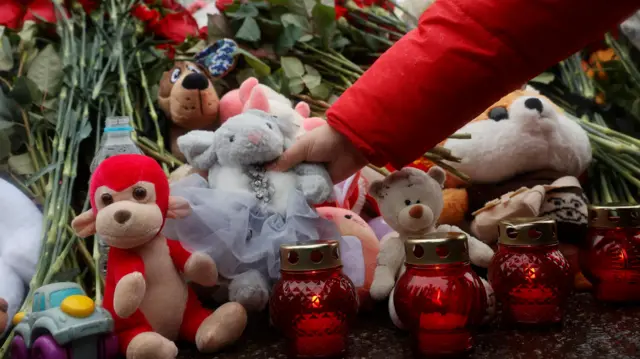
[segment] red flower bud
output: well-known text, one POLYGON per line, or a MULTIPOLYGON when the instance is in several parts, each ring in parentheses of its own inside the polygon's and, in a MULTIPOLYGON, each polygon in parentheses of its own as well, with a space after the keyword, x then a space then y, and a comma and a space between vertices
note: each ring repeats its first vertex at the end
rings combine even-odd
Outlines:
POLYGON ((196 21, 191 15, 185 11, 182 12, 170 13, 160 20, 151 30, 158 36, 172 41, 179 44, 183 43, 187 38, 189 36, 197 37, 199 34, 199 29, 196 21))
POLYGON ((52 0, 34 0, 28 5, 26 13, 22 21, 32 20, 37 22, 44 21, 48 23, 56 23, 56 14, 54 5, 52 0))
POLYGON ((22 23, 22 18, 24 14, 24 11, 21 5, 15 0, 4 0, 0 2, 0 25, 12 29, 17 30, 21 27, 22 23))
POLYGON ((148 8, 145 4, 136 4, 132 9, 132 15, 142 21, 145 22, 148 27, 152 27, 156 25, 160 18, 160 14, 158 10, 148 8))
POLYGON ((217 7, 219 11, 223 12, 228 6, 233 4, 234 2, 234 0, 216 0, 216 7, 217 7))

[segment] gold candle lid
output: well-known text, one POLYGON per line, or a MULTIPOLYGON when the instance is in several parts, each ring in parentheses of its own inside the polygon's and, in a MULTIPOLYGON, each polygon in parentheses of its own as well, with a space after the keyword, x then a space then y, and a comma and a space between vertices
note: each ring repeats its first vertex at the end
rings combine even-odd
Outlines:
POLYGON ((622 204, 608 204, 604 205, 593 205, 589 206, 589 225, 592 227, 608 228, 625 227, 640 227, 640 205, 622 204))
POLYGON ((339 249, 339 245, 338 241, 332 240, 327 241, 320 241, 313 243, 286 245, 281 245, 280 250, 280 262, 281 270, 290 271, 306 271, 328 269, 342 266, 339 249))
POLYGON ((413 237, 405 239, 405 263, 413 265, 422 265, 443 264, 465 262, 469 262, 468 244, 467 237, 464 233, 454 232, 437 232, 418 237, 413 237))
POLYGON ((507 245, 541 245, 558 244, 556 224, 555 220, 545 217, 535 217, 533 218, 516 218, 500 221, 499 226, 499 243, 507 245))

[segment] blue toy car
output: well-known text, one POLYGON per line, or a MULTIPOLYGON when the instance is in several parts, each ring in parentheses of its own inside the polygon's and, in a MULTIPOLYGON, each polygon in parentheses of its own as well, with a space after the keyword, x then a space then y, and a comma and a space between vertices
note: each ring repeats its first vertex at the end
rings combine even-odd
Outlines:
POLYGON ((40 288, 34 293, 32 309, 30 313, 19 312, 14 318, 15 336, 11 344, 11 359, 111 359, 116 357, 118 352, 117 338, 112 334, 113 328, 113 321, 110 313, 100 307, 96 307, 94 301, 86 295, 82 288, 76 283, 65 282, 52 284, 40 288))

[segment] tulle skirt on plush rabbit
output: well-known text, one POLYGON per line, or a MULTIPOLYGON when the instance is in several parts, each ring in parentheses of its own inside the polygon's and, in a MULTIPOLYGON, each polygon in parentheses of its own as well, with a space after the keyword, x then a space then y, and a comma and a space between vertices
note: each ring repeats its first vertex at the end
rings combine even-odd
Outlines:
POLYGON ((231 279, 250 270, 257 270, 266 277, 273 280, 279 278, 280 263, 279 258, 279 245, 309 242, 320 239, 340 240, 343 257, 349 252, 358 252, 362 256, 362 248, 355 248, 352 242, 341 237, 333 222, 320 218, 314 209, 309 206, 301 192, 293 188, 288 198, 287 213, 283 215, 278 213, 267 213, 259 206, 259 202, 252 193, 233 192, 209 188, 205 179, 197 175, 191 175, 171 185, 171 195, 183 197, 188 200, 192 207, 192 215, 179 220, 168 220, 163 233, 168 237, 180 241, 192 250, 205 252, 213 258, 221 276, 231 279))

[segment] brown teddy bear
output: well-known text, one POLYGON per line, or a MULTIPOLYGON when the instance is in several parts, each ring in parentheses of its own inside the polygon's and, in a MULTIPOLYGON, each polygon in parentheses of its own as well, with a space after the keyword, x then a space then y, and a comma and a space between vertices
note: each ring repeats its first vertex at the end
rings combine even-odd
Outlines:
POLYGON ((158 93, 158 105, 168 120, 166 123, 169 127, 166 139, 166 147, 170 149, 172 154, 182 161, 186 160, 176 145, 176 139, 192 130, 214 130, 219 124, 219 105, 220 99, 215 86, 216 80, 223 77, 234 68, 236 61, 235 55, 237 48, 236 43, 228 39, 221 39, 195 56, 194 61, 177 61, 170 70, 164 72, 160 81, 158 93))

